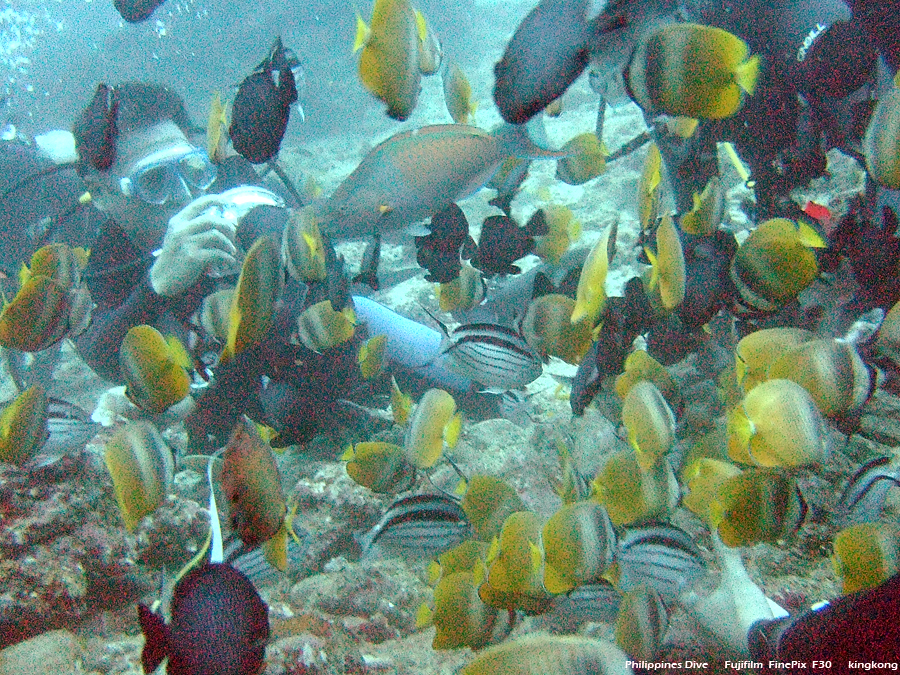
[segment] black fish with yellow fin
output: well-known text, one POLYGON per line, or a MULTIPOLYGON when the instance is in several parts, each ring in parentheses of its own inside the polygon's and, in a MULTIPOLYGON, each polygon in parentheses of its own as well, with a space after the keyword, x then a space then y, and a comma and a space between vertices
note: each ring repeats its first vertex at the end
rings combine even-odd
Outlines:
POLYGON ((139 622, 146 639, 142 654, 143 672, 152 674, 168 656, 167 672, 171 675, 257 675, 265 666, 265 647, 270 635, 267 607, 252 584, 243 574, 227 564, 203 564, 187 574, 175 587, 171 605, 171 620, 168 624, 158 615, 142 604, 138 605, 139 622))
POLYGON ((414 237, 417 254, 417 264, 428 271, 425 280, 440 283, 448 283, 459 277, 461 270, 461 258, 470 259, 477 246, 469 233, 469 224, 465 215, 458 205, 451 204, 433 217, 428 226, 431 234, 414 237))
POLYGON ((297 101, 298 96, 294 75, 289 62, 289 54, 278 37, 267 56, 252 73, 241 82, 232 106, 229 134, 235 150, 249 161, 255 164, 266 162, 278 152, 287 127, 291 104, 297 101))
POLYGON ((485 219, 482 225, 477 251, 472 258, 472 265, 490 276, 501 274, 520 274, 522 269, 512 263, 535 251, 534 233, 528 230, 528 225, 521 227, 511 218, 505 215, 494 215, 485 219))

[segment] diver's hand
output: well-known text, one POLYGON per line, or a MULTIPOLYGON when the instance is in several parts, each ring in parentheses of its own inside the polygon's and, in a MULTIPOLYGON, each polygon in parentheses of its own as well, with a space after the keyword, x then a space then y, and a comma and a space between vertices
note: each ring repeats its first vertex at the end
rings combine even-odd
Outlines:
POLYGON ((224 215, 222 208, 228 201, 227 197, 223 200, 220 195, 208 195, 196 198, 170 219, 162 247, 150 271, 151 286, 156 293, 163 296, 178 296, 192 286, 211 268, 217 269, 238 268, 239 264, 237 260, 238 250, 234 243, 238 219, 224 215))

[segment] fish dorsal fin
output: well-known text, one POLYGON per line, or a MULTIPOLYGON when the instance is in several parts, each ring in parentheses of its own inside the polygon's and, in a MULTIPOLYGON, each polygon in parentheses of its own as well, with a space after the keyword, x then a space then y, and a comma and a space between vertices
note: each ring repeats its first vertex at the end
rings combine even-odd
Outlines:
POLYGON ((364 47, 368 40, 370 31, 367 25, 357 9, 356 16, 356 31, 353 49, 354 53, 358 51, 364 47))
POLYGON ((445 338, 449 338, 450 334, 446 324, 436 317, 432 312, 422 305, 420 305, 423 311, 436 323, 437 323, 441 331, 445 338))

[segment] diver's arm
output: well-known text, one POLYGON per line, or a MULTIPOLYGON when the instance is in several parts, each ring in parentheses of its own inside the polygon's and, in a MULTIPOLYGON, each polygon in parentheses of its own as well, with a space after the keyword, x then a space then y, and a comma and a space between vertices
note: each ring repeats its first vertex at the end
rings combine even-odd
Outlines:
POLYGON ((119 369, 119 349, 127 331, 133 326, 152 323, 169 307, 169 300, 155 293, 151 288, 148 271, 146 268, 122 305, 112 307, 100 305, 94 309, 89 327, 81 334, 74 339, 77 349, 84 360, 98 375, 107 380, 119 383, 122 379, 119 369))

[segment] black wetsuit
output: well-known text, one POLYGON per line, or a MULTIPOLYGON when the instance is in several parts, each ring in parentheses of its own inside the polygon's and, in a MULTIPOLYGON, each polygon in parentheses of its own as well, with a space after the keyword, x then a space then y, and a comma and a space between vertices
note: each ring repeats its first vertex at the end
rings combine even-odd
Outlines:
POLYGON ((694 192, 701 192, 709 178, 717 171, 716 141, 731 141, 750 167, 757 200, 756 215, 758 222, 774 216, 798 217, 799 209, 789 200, 789 191, 826 172, 825 151, 834 146, 853 152, 854 139, 848 137, 848 118, 855 112, 849 97, 874 76, 876 53, 862 23, 853 19, 850 7, 840 0, 777 0, 773 1, 695 0, 688 5, 696 21, 725 29, 746 41, 752 53, 761 55, 762 65, 754 96, 747 96, 740 111, 730 119, 703 123, 685 148, 658 138, 676 194, 678 212, 690 210, 694 192))

